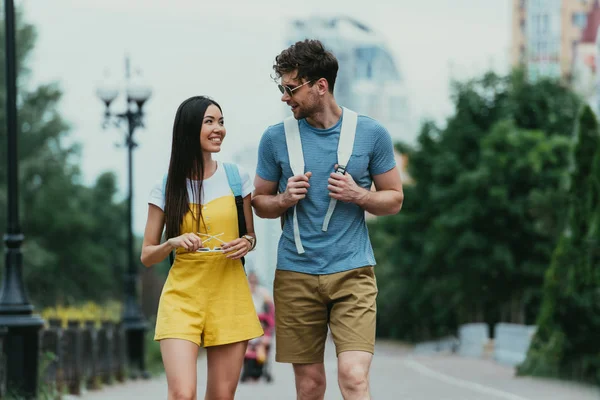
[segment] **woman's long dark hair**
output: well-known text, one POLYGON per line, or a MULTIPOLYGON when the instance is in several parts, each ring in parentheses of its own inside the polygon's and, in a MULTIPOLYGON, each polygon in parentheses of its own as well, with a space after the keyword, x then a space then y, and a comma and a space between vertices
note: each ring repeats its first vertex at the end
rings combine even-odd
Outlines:
POLYGON ((184 101, 177 110, 173 127, 172 146, 171 155, 165 192, 165 209, 166 239, 180 235, 180 228, 185 215, 189 211, 194 211, 194 220, 199 225, 202 218, 200 205, 196 211, 190 207, 190 202, 200 204, 204 171, 203 152, 200 142, 200 133, 204 117, 207 109, 210 105, 214 105, 221 110, 220 104, 205 96, 194 96, 184 101), (188 197, 187 184, 187 177, 199 180, 198 191, 194 190, 196 185, 192 185, 193 200, 188 197))

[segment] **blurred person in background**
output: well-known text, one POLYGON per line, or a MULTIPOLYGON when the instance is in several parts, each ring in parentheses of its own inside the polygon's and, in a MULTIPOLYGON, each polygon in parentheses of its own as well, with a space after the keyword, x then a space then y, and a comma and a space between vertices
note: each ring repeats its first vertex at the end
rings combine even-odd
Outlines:
POLYGON ((202 96, 195 96, 184 101, 177 110, 173 127, 172 146, 168 174, 157 182, 150 194, 147 221, 144 236, 141 259, 144 266, 151 266, 162 261, 175 250, 175 258, 161 295, 156 323, 155 340, 159 341, 168 384, 168 399, 197 399, 197 358, 200 345, 206 347, 208 373, 205 399, 233 399, 237 386, 248 340, 261 336, 263 332, 254 307, 252 296, 241 259, 254 248, 255 240, 250 196, 253 186, 248 173, 239 167, 213 160, 212 154, 220 152, 226 133, 221 107, 212 99, 202 96), (240 181, 243 200, 243 212, 247 233, 241 238, 239 234, 238 215, 227 168, 234 168, 240 181), (160 243, 164 228, 166 240, 160 243))
POLYGON ((265 334, 261 337, 253 339, 249 342, 245 357, 241 380, 243 382, 250 380, 257 381, 263 376, 267 382, 272 382, 273 379, 269 362, 272 339, 275 330, 274 307, 272 296, 268 289, 260 285, 260 281, 257 275, 254 271, 249 271, 248 277, 255 309, 261 322, 265 334))

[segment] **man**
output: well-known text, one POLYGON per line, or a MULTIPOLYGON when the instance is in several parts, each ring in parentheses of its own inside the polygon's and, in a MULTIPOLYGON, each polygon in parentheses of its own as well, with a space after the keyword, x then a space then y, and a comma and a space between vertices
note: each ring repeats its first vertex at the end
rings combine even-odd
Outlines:
POLYGON ((257 173, 252 203, 257 215, 263 218, 284 218, 283 232, 279 242, 277 266, 274 283, 274 297, 276 313, 276 361, 294 364, 297 398, 301 400, 323 399, 325 391, 324 348, 329 326, 338 358, 338 382, 344 399, 370 399, 368 376, 374 349, 377 289, 373 268, 375 261, 365 221, 365 211, 375 215, 388 215, 398 213, 403 201, 402 183, 395 162, 390 135, 385 128, 373 119, 363 116, 355 118, 354 140, 349 162, 338 160, 338 143, 345 118, 354 114, 338 105, 333 95, 338 66, 337 59, 315 39, 295 43, 277 56, 273 67, 280 82, 281 100, 290 106, 295 120, 268 127, 264 133, 259 146, 257 173), (301 147, 304 169, 292 173, 298 157, 290 164, 290 154, 294 156, 301 147), (292 131, 295 123, 299 127, 298 146, 290 146, 292 131), (332 199, 336 200, 328 227, 324 221, 332 199), (338 164, 346 163, 340 173, 335 173, 338 164), (373 182, 376 190, 370 191, 373 182))

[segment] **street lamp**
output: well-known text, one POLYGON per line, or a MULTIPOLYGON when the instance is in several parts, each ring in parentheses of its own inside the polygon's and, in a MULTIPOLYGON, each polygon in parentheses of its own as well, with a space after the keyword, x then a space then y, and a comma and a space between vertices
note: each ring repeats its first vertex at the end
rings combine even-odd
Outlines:
POLYGON ((128 190, 127 203, 128 225, 127 248, 127 269, 124 280, 124 306, 122 316, 122 326, 125 331, 127 346, 127 357, 130 368, 135 378, 139 374, 144 378, 149 377, 145 367, 145 333, 147 329, 147 325, 137 298, 138 264, 135 260, 134 253, 134 242, 132 222, 132 208, 133 176, 132 151, 137 145, 134 140, 134 133, 137 128, 143 127, 143 106, 151 95, 151 88, 136 79, 131 79, 129 56, 125 60, 126 92, 126 104, 125 111, 116 113, 111 111, 110 105, 118 96, 119 92, 117 88, 105 83, 97 89, 96 94, 106 105, 103 128, 107 128, 112 125, 118 127, 125 123, 127 128, 124 143, 128 151, 128 190))
POLYGON ((39 353, 39 332, 44 323, 43 319, 33 313, 33 307, 29 301, 22 275, 22 258, 21 245, 24 239, 20 226, 19 218, 17 130, 16 79, 15 28, 14 7, 13 0, 4 0, 5 38, 6 98, 7 138, 7 158, 8 164, 7 175, 8 207, 7 230, 4 236, 5 250, 5 266, 0 293, 0 330, 3 326, 7 331, 4 338, 2 362, 6 363, 0 370, 6 371, 6 391, 18 393, 28 399, 37 397, 39 353))

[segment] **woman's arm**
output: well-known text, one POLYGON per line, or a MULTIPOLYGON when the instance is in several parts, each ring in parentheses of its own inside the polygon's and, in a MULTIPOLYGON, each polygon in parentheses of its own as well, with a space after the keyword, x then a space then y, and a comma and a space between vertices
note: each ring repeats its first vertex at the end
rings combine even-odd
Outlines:
POLYGON ((168 242, 160 243, 164 225, 164 213, 159 207, 153 204, 149 204, 147 220, 144 235, 141 256, 141 261, 147 268, 165 259, 173 249, 168 242))
POLYGON ((255 240, 254 246, 250 250, 254 249, 257 243, 256 240, 257 240, 256 235, 254 230, 253 219, 253 211, 251 203, 251 195, 247 195, 244 199, 243 210, 244 208, 244 214, 246 225, 247 235, 254 237, 254 242, 255 240))
POLYGON ((159 207, 153 204, 149 204, 147 221, 144 234, 141 257, 142 264, 149 267, 160 262, 166 258, 172 250, 178 247, 182 247, 189 251, 194 251, 202 246, 202 242, 197 235, 190 233, 181 235, 175 238, 171 238, 167 241, 161 244, 160 242, 164 226, 164 213, 159 207))

